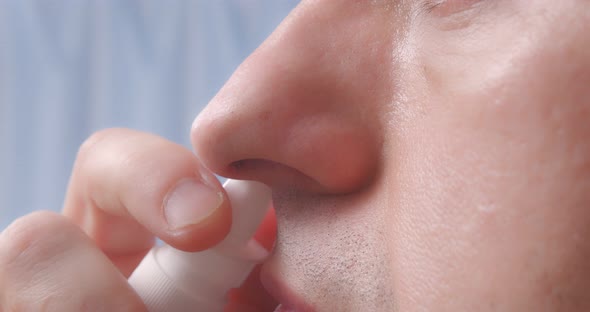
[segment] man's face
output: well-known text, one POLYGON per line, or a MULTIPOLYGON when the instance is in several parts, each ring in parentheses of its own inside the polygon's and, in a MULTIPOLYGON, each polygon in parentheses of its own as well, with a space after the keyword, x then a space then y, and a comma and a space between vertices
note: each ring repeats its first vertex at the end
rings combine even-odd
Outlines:
POLYGON ((580 0, 341 0, 303 0, 273 35, 242 65, 196 121, 192 138, 199 157, 212 171, 227 177, 259 180, 272 186, 279 230, 274 253, 263 268, 265 282, 286 306, 311 307, 318 311, 503 311, 590 310, 590 107, 590 1, 580 0))

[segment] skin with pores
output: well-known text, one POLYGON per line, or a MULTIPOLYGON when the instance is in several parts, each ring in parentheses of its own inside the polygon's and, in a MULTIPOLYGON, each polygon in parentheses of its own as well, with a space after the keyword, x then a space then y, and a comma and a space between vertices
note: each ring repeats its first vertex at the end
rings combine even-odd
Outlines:
POLYGON ((590 282, 590 268, 585 260, 590 248, 583 238, 588 237, 590 193, 590 79, 589 2, 583 1, 442 1, 438 6, 426 8, 421 1, 371 1, 304 1, 277 31, 244 64, 198 119, 192 136, 202 159, 212 169, 232 177, 259 179, 272 185, 296 184, 299 191, 276 191, 275 200, 279 229, 277 248, 266 269, 278 272, 296 292, 320 310, 453 311, 584 309, 590 297, 584 286, 590 282), (289 168, 277 168, 258 163, 232 171, 232 161, 257 158, 275 162, 289 168), (232 118, 216 114, 223 107, 231 106, 232 118), (207 150, 203 141, 229 142, 207 150), (251 146, 252 137, 259 137, 260 145, 251 146), (292 177, 288 169, 296 169, 301 176, 292 177))
MULTIPOLYGON (((141 312, 141 304, 115 271, 127 276, 149 248, 154 234, 174 246, 191 251, 206 249, 220 240, 230 226, 227 202, 200 222, 176 228, 165 225, 162 201, 175 182, 192 175, 211 177, 211 172, 231 178, 257 180, 272 187, 278 233, 273 253, 261 269, 264 282, 280 288, 279 301, 297 308, 330 311, 590 311, 590 156, 590 2, 582 0, 403 0, 399 1, 311 0, 302 1, 263 45, 246 60, 195 121, 191 134, 195 155, 158 137, 119 129, 99 133, 82 146, 63 212, 68 218, 28 216, 14 223, 0 238, 0 306, 27 306, 27 298, 47 298, 29 290, 32 281, 49 280, 53 283, 78 278, 74 266, 57 270, 42 259, 83 253, 95 264, 98 283, 67 302, 48 301, 54 309, 92 305, 100 296, 102 307, 122 302, 141 312), (43 229, 73 233, 80 227, 91 239, 66 234, 58 244, 43 238, 43 229)), ((272 311, 277 302, 265 298, 251 311, 272 311)), ((70 296, 66 283, 55 294, 70 296)))

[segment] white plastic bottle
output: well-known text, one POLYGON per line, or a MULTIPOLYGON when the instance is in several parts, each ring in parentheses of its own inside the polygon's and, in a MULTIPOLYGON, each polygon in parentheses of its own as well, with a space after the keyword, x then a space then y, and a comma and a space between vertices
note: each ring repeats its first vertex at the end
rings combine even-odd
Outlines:
POLYGON ((270 189, 260 182, 229 180, 224 185, 232 206, 232 226, 229 234, 221 243, 210 249, 200 252, 190 253, 177 250, 167 245, 156 247, 150 251, 130 277, 129 282, 139 295, 150 312, 182 312, 186 311, 201 312, 222 312, 227 303, 227 295, 228 291, 241 285, 257 263, 269 253, 252 238, 270 205, 270 189))

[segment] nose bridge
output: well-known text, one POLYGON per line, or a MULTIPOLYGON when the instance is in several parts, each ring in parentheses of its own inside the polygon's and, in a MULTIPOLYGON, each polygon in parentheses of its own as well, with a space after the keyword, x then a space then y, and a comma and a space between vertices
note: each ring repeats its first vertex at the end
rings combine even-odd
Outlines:
MULTIPOLYGON (((348 189, 369 175, 376 153, 378 119, 370 105, 364 106, 359 103, 374 103, 378 95, 374 91, 378 77, 382 77, 382 71, 375 71, 375 48, 370 46, 372 36, 363 36, 358 32, 371 32, 363 23, 362 15, 318 6, 297 8, 274 34, 243 63, 195 122, 192 133, 194 146, 201 160, 213 171, 224 176, 265 180, 261 176, 271 176, 285 168, 290 168, 288 176, 301 175, 325 186, 332 185, 334 189, 348 189), (245 169, 236 173, 235 163, 243 164, 242 160, 261 160, 273 166, 256 167, 260 172, 243 175, 245 169)), ((324 1, 332 6, 339 1, 324 1)), ((315 4, 323 1, 310 1, 315 4)))

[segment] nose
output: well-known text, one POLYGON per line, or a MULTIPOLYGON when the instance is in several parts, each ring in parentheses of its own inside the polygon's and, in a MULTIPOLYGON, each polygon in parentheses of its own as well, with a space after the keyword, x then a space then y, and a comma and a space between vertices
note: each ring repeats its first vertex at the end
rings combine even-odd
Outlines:
POLYGON ((372 180, 378 168, 382 141, 381 132, 382 123, 379 105, 384 99, 380 86, 385 75, 382 65, 387 63, 387 55, 380 55, 375 45, 388 43, 372 41, 376 25, 366 24, 368 10, 351 11, 339 5, 340 1, 309 1, 295 9, 270 38, 245 61, 194 122, 191 137, 197 155, 204 165, 217 174, 231 178, 257 180, 277 188, 291 188, 321 193, 346 193, 362 187, 372 180))

